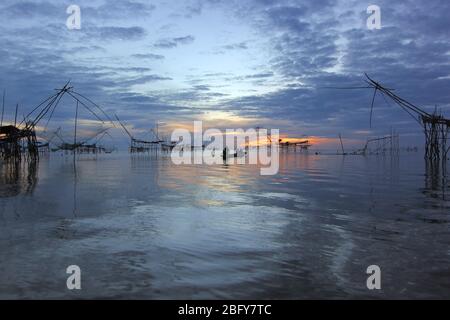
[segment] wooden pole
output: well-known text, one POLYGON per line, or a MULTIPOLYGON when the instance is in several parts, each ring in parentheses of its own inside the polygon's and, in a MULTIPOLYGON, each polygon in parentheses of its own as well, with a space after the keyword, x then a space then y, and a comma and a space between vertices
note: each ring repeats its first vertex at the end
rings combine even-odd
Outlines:
POLYGON ((4 90, 3 93, 3 100, 2 111, 1 118, 0 127, 3 126, 4 114, 5 104, 5 100, 6 90, 4 90))
POLYGON ((76 105, 76 111, 75 118, 74 135, 74 154, 76 153, 77 145, 76 147, 77 141, 77 128, 78 112, 79 104, 77 100, 76 105))
POLYGON ((17 119, 18 109, 19 105, 17 103, 16 105, 15 116, 15 120, 14 124, 15 128, 17 124, 17 119))
POLYGON ((345 155, 344 147, 342 139, 341 134, 339 134, 340 142, 341 144, 342 154, 345 155))

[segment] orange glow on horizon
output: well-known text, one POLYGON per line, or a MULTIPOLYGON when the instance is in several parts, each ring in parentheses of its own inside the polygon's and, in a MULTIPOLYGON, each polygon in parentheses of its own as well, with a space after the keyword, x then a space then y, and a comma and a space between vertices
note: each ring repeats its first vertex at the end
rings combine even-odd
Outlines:
POLYGON ((336 143, 340 140, 337 138, 329 138, 325 137, 309 136, 311 137, 297 138, 281 137, 281 143, 285 143, 287 142, 290 144, 294 144, 303 142, 308 141, 308 143, 314 146, 319 145, 336 143))
MULTIPOLYGON (((293 145, 307 141, 311 148, 340 148, 340 142, 339 137, 308 136, 300 137, 290 137, 286 135, 280 135, 281 143, 288 143, 293 145)), ((176 129, 184 129, 192 133, 194 132, 194 126, 192 121, 181 121, 179 122, 166 122, 163 130, 168 133, 172 132, 176 129)), ((236 122, 234 125, 230 123, 221 123, 221 125, 231 124, 227 127, 234 130, 227 133, 225 129, 216 128, 222 132, 224 137, 230 135, 236 134, 238 136, 243 134, 238 130, 243 130, 245 136, 245 132, 249 129, 243 129, 236 127, 236 122)), ((246 146, 253 147, 267 145, 271 142, 268 140, 259 142, 254 139, 251 141, 241 143, 241 148, 246 146)), ((343 138, 344 147, 353 147, 361 143, 361 141, 354 139, 347 139, 343 138)), ((210 122, 203 121, 202 131, 204 132, 215 127, 211 122, 210 122)), ((217 125, 217 121, 213 122, 217 125)), ((269 134, 270 130, 268 130, 269 134)))

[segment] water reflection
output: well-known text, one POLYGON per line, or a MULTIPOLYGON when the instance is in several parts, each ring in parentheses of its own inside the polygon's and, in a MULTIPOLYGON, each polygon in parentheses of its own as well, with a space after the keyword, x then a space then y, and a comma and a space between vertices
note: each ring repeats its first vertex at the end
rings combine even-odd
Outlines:
POLYGON ((439 160, 425 160, 425 184, 424 193, 433 198, 442 198, 444 201, 446 198, 446 192, 448 188, 448 181, 447 170, 443 166, 439 160))
POLYGON ((28 161, 24 162, 16 161, 8 161, 4 162, 0 162, 0 198, 14 197, 21 194, 32 195, 38 182, 37 168, 38 164, 36 161, 28 161))
MULTIPOLYGON (((258 166, 228 165, 175 165, 164 155, 130 157, 126 155, 92 159, 79 158, 74 168, 72 159, 56 158, 41 161, 38 168, 40 179, 29 196, 25 196, 27 188, 22 186, 18 194, 0 198, 0 210, 20 212, 22 216, 0 215, 0 283, 2 287, 0 298, 71 298, 72 294, 60 288, 65 284, 65 267, 70 264, 79 264, 87 277, 81 298, 318 298, 375 297, 365 286, 367 265, 376 264, 382 267, 385 286, 382 297, 446 297, 450 290, 444 283, 448 272, 450 235, 448 231, 448 201, 431 195, 442 190, 439 180, 435 181, 436 172, 424 170, 423 162, 413 158, 350 157, 290 154, 281 154, 279 175, 262 177, 258 166), (44 265, 47 273, 40 272, 44 265)), ((6 177, 2 166, 1 185, 28 185, 29 168, 6 177)))

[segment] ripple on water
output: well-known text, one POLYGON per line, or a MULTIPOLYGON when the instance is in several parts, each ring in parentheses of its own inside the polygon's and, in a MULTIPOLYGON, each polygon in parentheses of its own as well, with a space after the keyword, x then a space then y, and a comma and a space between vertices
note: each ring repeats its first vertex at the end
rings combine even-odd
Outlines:
POLYGON ((367 265, 378 264, 383 269, 383 280, 390 284, 383 292, 385 298, 427 297, 437 298, 448 297, 447 272, 450 260, 449 197, 445 182, 427 174, 421 158, 401 157, 396 161, 370 157, 308 156, 293 154, 282 156, 279 175, 271 177, 260 176, 258 167, 225 165, 207 166, 175 166, 167 159, 122 156, 77 162, 77 175, 73 175, 73 162, 60 159, 41 160, 35 177, 12 180, 3 171, 0 175, 0 282, 2 286, 0 298, 74 298, 71 294, 60 290, 66 279, 65 268, 70 264, 79 264, 87 278, 82 297, 127 298, 313 298, 372 297, 365 287, 367 265))

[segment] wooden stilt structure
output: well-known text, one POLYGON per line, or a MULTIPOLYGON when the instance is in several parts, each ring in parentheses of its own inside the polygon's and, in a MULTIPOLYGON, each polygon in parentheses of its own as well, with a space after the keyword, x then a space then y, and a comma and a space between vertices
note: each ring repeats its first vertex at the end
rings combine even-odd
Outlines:
MULTIPOLYGON (((448 154, 450 150, 447 146, 448 134, 450 130, 450 120, 446 118, 436 110, 431 114, 393 93, 392 90, 385 87, 372 79, 366 74, 367 79, 366 81, 369 85, 369 87, 374 89, 374 93, 381 93, 384 98, 389 98, 410 115, 418 124, 422 126, 425 136, 425 158, 428 160, 435 160, 442 161, 444 167, 448 158, 448 154)), ((371 110, 371 115, 374 107, 374 101, 372 101, 371 110)))
MULTIPOLYGON (((371 78, 365 73, 367 86, 361 87, 356 87, 334 88, 332 89, 373 89, 374 93, 372 99, 370 111, 370 127, 372 126, 372 122, 375 100, 378 93, 382 96, 385 101, 391 100, 398 106, 411 116, 422 128, 425 136, 425 159, 433 163, 440 162, 445 173, 446 171, 446 164, 449 155, 450 149, 447 145, 448 136, 450 129, 450 119, 445 118, 436 108, 432 114, 395 94, 392 89, 386 87, 371 78)), ((399 142, 394 140, 393 143, 397 143, 399 142)))
POLYGON ((4 102, 5 93, 3 97, 3 104, 0 131, 0 158, 5 159, 15 159, 20 161, 22 158, 22 154, 25 154, 26 158, 32 160, 37 160, 39 157, 39 148, 41 144, 37 141, 35 127, 45 118, 47 117, 46 129, 56 109, 64 96, 71 97, 76 103, 76 108, 74 136, 74 143, 67 143, 56 133, 62 142, 58 149, 74 151, 81 147, 89 141, 107 130, 102 130, 93 137, 82 141, 77 141, 77 133, 78 111, 80 105, 85 109, 99 121, 104 125, 106 120, 99 116, 98 111, 102 114, 115 126, 113 122, 103 110, 103 109, 86 97, 78 93, 67 82, 62 89, 56 89, 57 92, 42 102, 36 107, 17 125, 18 108, 17 104, 14 119, 14 125, 3 126, 4 102))
MULTIPOLYGON (((129 150, 131 154, 142 153, 149 153, 158 149, 163 142, 159 139, 156 140, 158 141, 148 141, 140 139, 136 139, 129 131, 119 118, 117 115, 115 115, 116 119, 121 126, 124 130, 126 134, 130 137, 130 146, 129 150)), ((154 131, 154 135, 158 138, 156 133, 154 131)))

